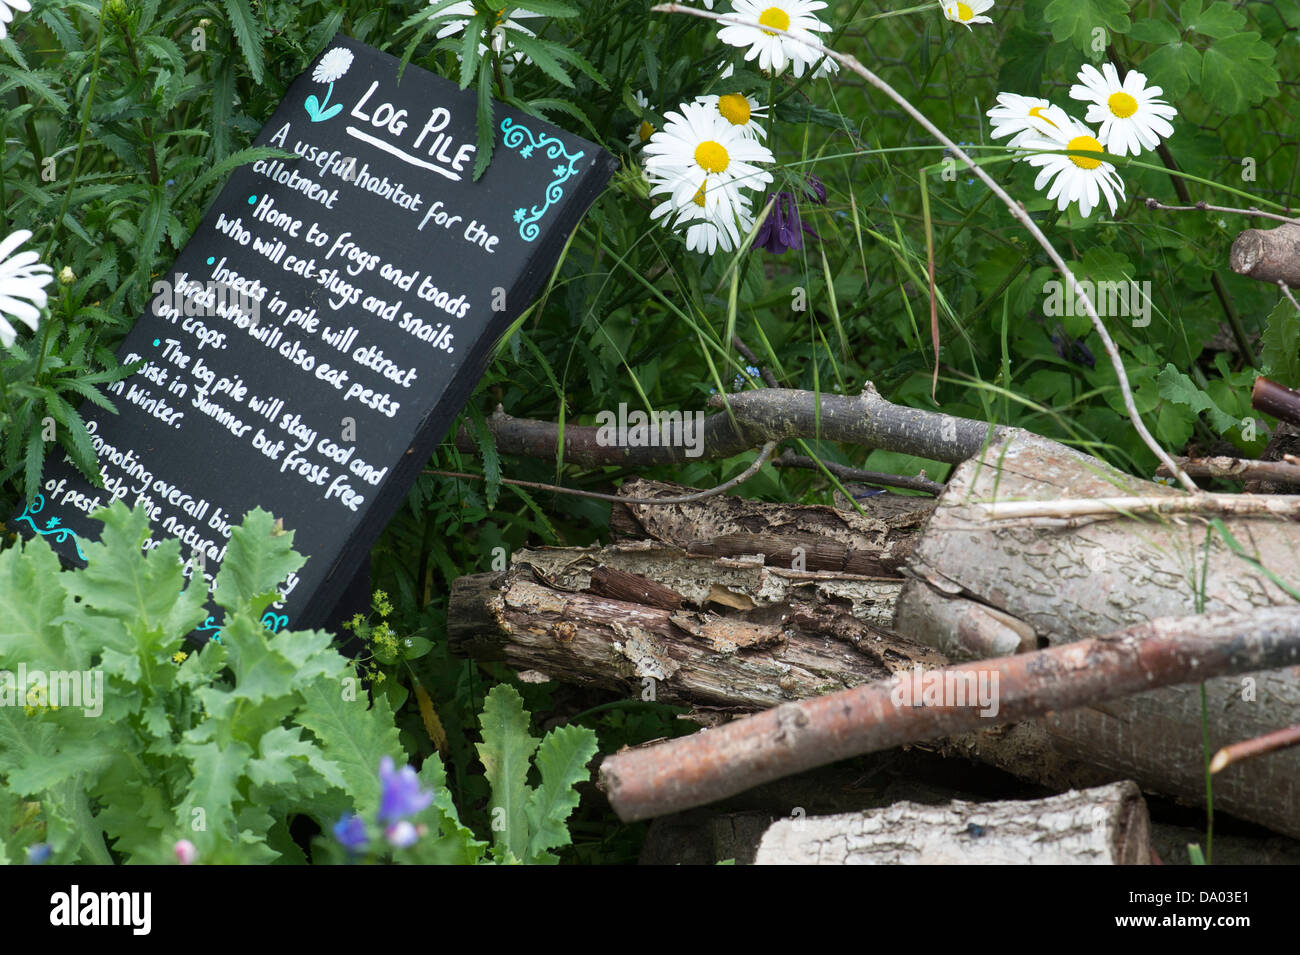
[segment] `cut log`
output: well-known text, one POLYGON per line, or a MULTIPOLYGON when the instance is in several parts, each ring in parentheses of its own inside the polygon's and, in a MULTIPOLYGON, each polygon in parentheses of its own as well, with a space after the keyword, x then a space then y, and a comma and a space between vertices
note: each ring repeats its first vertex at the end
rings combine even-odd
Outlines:
POLYGON ((1238 235, 1230 250, 1230 264, 1235 272, 1266 282, 1275 283, 1281 281, 1292 287, 1300 288, 1300 224, 1284 223, 1275 228, 1266 230, 1252 229, 1245 230, 1238 235))
MULTIPOLYGON (((1271 606, 1296 607, 1300 586, 1300 523, 1263 517, 1137 516, 1118 514, 1101 518, 988 520, 980 501, 1039 501, 1126 496, 1182 496, 1182 492, 1127 476, 1102 462, 1025 432, 1019 432, 956 469, 916 545, 893 629, 952 654, 959 620, 973 604, 1000 612, 1030 628, 1039 645, 1052 646, 1115 631, 1145 620, 1271 606)), ((1138 781, 1143 788, 1195 804, 1203 803, 1205 789, 1200 687, 1194 682, 1045 718, 1046 736, 1063 758, 1082 760, 1138 781)), ((1293 723, 1300 696, 1300 667, 1209 680, 1205 685, 1211 748, 1257 736, 1293 723)), ((1291 750, 1232 768, 1214 779, 1215 808, 1300 836, 1300 751, 1291 750)), ((967 641, 961 649, 973 656, 987 655, 976 642, 967 641)))
POLYGON ((978 803, 955 801, 938 806, 902 801, 885 808, 846 814, 776 821, 762 836, 754 865, 829 865, 966 864, 1061 865, 1149 864, 1151 858, 1150 819, 1138 787, 1129 780, 1099 788, 1069 792, 1039 800, 978 803))
POLYGON ((515 552, 508 571, 460 578, 453 586, 448 613, 449 638, 452 651, 481 659, 500 659, 519 669, 540 671, 558 680, 601 687, 625 694, 642 695, 652 688, 653 700, 750 711, 874 681, 917 664, 933 666, 946 662, 938 653, 897 637, 877 622, 889 618, 901 581, 768 567, 759 559, 716 559, 688 554, 677 548, 643 542, 638 544, 586 549, 544 549, 515 552))

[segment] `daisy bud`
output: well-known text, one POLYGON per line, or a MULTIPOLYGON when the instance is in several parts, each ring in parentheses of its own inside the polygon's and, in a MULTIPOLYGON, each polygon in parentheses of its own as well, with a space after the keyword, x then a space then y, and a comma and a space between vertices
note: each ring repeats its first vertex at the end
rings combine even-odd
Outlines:
POLYGON ((58 276, 59 283, 66 286, 75 282, 77 277, 70 267, 64 265, 58 276))

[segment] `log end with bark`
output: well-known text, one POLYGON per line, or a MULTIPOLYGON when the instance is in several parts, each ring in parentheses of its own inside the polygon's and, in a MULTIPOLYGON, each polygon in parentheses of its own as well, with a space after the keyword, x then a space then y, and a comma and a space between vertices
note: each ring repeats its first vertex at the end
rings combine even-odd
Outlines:
POLYGON ((1235 272, 1258 280, 1272 283, 1283 282, 1292 288, 1300 287, 1300 224, 1284 223, 1275 228, 1266 230, 1256 229, 1245 230, 1238 235, 1230 250, 1230 265, 1235 272))

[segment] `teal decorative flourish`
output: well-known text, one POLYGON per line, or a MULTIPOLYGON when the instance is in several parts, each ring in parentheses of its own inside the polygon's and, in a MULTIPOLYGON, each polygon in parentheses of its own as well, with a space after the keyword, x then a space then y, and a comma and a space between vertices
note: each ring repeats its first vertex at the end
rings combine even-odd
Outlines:
MULTIPOLYGON (((277 633, 288 624, 288 615, 276 614, 268 610, 261 620, 263 627, 273 633, 277 633)), ((220 643, 221 628, 214 622, 213 617, 209 615, 201 626, 195 627, 195 631, 212 631, 210 639, 220 643)))
POLYGON ((79 558, 84 561, 87 559, 81 549, 75 531, 62 525, 59 517, 51 517, 46 521, 45 529, 38 527, 32 516, 42 512, 45 506, 45 500, 42 494, 37 494, 31 502, 27 504, 23 512, 15 521, 26 521, 39 536, 52 536, 56 542, 62 543, 71 538, 79 558))
POLYGON ((332 94, 334 83, 330 82, 323 102, 318 101, 317 97, 313 94, 307 97, 304 104, 312 123, 325 121, 331 118, 342 110, 342 104, 335 104, 326 108, 332 94))
POLYGON ((546 157, 552 160, 562 158, 567 161, 554 167, 552 174, 555 178, 546 186, 545 202, 527 209, 522 207, 515 210, 513 220, 520 225, 520 236, 527 242, 534 241, 541 232, 537 223, 551 207, 563 197, 565 183, 578 174, 577 164, 585 155, 584 151, 570 153, 561 141, 554 137, 546 135, 536 135, 524 125, 515 122, 509 116, 500 122, 504 145, 508 148, 516 149, 523 158, 530 159, 536 150, 544 150, 546 157))
POLYGON ((210 614, 205 620, 203 624, 195 628, 196 631, 212 631, 210 639, 220 643, 220 627, 214 621, 213 617, 210 614))

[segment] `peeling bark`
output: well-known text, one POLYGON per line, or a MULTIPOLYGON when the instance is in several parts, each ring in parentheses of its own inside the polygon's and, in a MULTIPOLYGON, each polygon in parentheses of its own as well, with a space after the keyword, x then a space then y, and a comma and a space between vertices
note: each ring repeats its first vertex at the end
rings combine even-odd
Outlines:
POLYGON ((1266 282, 1275 283, 1281 281, 1292 287, 1300 287, 1300 224, 1284 223, 1274 228, 1266 230, 1252 229, 1245 230, 1238 235, 1230 250, 1230 264, 1235 272, 1266 282))

